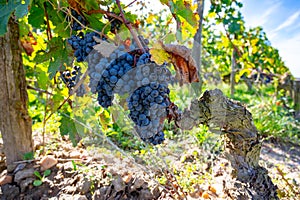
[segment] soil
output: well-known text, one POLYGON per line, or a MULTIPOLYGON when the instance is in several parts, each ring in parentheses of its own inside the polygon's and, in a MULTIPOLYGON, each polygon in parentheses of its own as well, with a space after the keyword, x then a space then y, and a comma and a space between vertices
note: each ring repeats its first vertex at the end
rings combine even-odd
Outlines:
MULTIPOLYGON (((4 165, 5 158, 0 143, 0 186, 0 200, 20 199, 29 200, 41 199, 64 200, 70 199, 81 200, 90 199, 94 200, 115 199, 139 199, 143 200, 152 199, 185 199, 204 199, 207 197, 211 199, 221 199, 221 192, 218 188, 208 187, 205 181, 192 192, 182 192, 182 188, 175 184, 170 184, 172 177, 172 173, 165 184, 158 182, 155 178, 160 174, 164 173, 165 168, 158 165, 149 166, 140 156, 135 158, 128 156, 124 156, 120 152, 104 148, 89 147, 80 142, 77 147, 73 147, 69 141, 62 138, 49 141, 47 148, 47 156, 51 155, 55 158, 57 163, 50 167, 51 174, 42 178, 42 184, 38 186, 34 186, 35 182, 40 179, 33 173, 39 172, 43 176, 45 169, 41 169, 43 164, 41 160, 46 157, 41 154, 38 158, 25 162, 18 162, 13 172, 7 172, 4 165)), ((300 146, 287 142, 271 139, 263 143, 261 154, 261 165, 267 168, 274 183, 277 184, 279 193, 281 199, 296 199, 300 193, 300 146)), ((211 161, 203 162, 204 159, 194 159, 188 146, 184 141, 181 147, 176 149, 169 148, 165 155, 161 155, 164 159, 169 160, 180 169, 185 163, 193 163, 201 161, 204 171, 210 172, 211 161)), ((198 151, 198 156, 207 157, 210 152, 201 147, 193 147, 193 152, 198 151)))

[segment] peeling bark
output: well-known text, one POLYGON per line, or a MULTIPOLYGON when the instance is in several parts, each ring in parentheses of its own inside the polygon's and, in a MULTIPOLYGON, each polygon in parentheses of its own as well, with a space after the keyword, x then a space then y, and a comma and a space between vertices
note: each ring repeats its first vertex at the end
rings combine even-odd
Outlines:
POLYGON ((278 199, 276 192, 277 187, 272 182, 265 168, 261 167, 258 163, 260 154, 261 144, 257 130, 253 122, 251 114, 241 103, 229 100, 219 89, 209 91, 205 91, 201 98, 192 101, 190 107, 184 111, 181 120, 177 124, 183 129, 187 129, 188 130, 200 124, 206 124, 210 126, 220 127, 224 137, 224 157, 230 164, 231 170, 227 171, 223 177, 223 184, 224 192, 232 199, 258 199, 256 200, 278 199))
POLYGON ((32 141, 31 120, 27 110, 27 100, 28 100, 26 87, 25 72, 23 68, 21 52, 19 41, 19 28, 17 23, 11 18, 8 24, 8 32, 2 37, 0 37, 0 108, 1 112, 0 119, 0 131, 3 137, 4 149, 6 157, 6 163, 8 167, 8 171, 12 169, 11 167, 15 161, 22 160, 24 153, 32 152, 33 148, 32 141))

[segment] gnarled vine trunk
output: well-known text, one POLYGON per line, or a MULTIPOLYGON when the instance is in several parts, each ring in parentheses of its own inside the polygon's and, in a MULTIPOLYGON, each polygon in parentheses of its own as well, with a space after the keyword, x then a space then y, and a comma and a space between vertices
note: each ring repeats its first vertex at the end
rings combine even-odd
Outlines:
POLYGON ((257 129, 253 123, 251 114, 243 105, 238 102, 235 102, 226 98, 220 90, 216 89, 211 91, 206 91, 200 99, 193 100, 189 108, 183 112, 182 120, 178 123, 181 128, 185 129, 189 129, 200 124, 207 124, 211 126, 215 126, 220 127, 225 138, 224 155, 225 159, 229 162, 231 171, 230 169, 222 175, 223 189, 228 198, 233 199, 245 200, 252 199, 259 200, 278 199, 276 192, 277 187, 272 182, 267 173, 267 170, 258 164, 261 146, 257 129))
POLYGON ((2 37, 0 37, 0 108, 1 112, 0 117, 0 130, 3 140, 4 146, 4 150, 6 157, 6 163, 9 171, 13 169, 13 162, 23 159, 24 153, 28 152, 32 152, 33 148, 32 141, 31 119, 28 114, 27 107, 27 100, 28 100, 26 87, 25 72, 23 68, 21 52, 19 41, 19 27, 12 17, 8 24, 8 32, 2 37))

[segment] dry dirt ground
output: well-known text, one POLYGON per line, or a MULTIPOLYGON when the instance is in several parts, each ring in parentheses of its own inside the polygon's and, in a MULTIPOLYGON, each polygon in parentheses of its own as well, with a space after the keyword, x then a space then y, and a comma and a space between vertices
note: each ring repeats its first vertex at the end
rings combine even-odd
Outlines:
MULTIPOLYGON (((192 193, 183 193, 179 186, 167 183, 163 185, 153 178, 164 171, 157 166, 153 167, 146 166, 145 161, 140 158, 127 157, 118 152, 109 150, 105 148, 86 148, 86 146, 81 144, 76 147, 72 147, 71 143, 67 140, 59 139, 48 142, 46 156, 41 155, 33 161, 15 163, 16 165, 13 173, 7 173, 4 164, 5 158, 2 150, 4 145, 0 144, 0 186, 0 200, 20 199, 33 200, 38 199, 67 200, 71 199, 78 200, 93 199, 91 200, 112 199, 139 199, 143 200, 152 199, 177 199, 181 198, 194 199, 221 199, 221 191, 213 191, 218 189, 210 188, 202 189, 192 193), (34 186, 34 181, 40 179, 43 183, 39 186, 34 186), (50 175, 44 176, 44 172, 48 167, 51 171, 50 175), (38 172, 43 177, 39 178, 34 174, 38 172)), ((290 143, 280 142, 273 139, 263 143, 261 154, 261 164, 269 170, 269 174, 278 186, 281 199, 298 199, 299 195, 300 181, 300 147, 290 143)), ((195 160, 188 158, 187 150, 184 155, 176 155, 175 151, 169 150, 174 153, 171 156, 174 163, 195 162, 195 160)), ((210 164, 208 160, 207 163, 200 163, 204 166, 204 170, 209 171, 210 164)), ((203 149, 198 148, 199 156, 208 155, 203 149)))

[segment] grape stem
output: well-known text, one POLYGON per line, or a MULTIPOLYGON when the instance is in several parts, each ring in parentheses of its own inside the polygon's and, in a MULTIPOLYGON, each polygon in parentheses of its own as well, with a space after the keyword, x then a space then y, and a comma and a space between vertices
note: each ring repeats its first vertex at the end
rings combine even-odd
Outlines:
POLYGON ((53 93, 49 92, 46 90, 45 90, 38 88, 33 87, 29 85, 27 85, 27 89, 29 89, 34 90, 41 93, 45 93, 49 95, 53 95, 53 93))
POLYGON ((124 7, 125 8, 126 8, 130 6, 138 0, 133 0, 133 1, 124 7))
POLYGON ((117 5, 120 11, 120 15, 122 19, 123 22, 129 30, 135 41, 140 49, 144 52, 145 52, 145 50, 138 37, 136 33, 133 29, 131 24, 125 17, 124 12, 120 4, 120 0, 116 0, 117 5))
POLYGON ((44 2, 44 11, 46 19, 47 27, 46 31, 47 29, 47 36, 48 40, 51 40, 52 38, 51 30, 50 27, 49 18, 46 6, 46 2, 44 2))
POLYGON ((121 17, 113 13, 102 9, 97 9, 99 10, 91 10, 86 13, 89 15, 97 13, 104 14, 107 16, 112 17, 119 20, 119 21, 123 21, 121 17))

